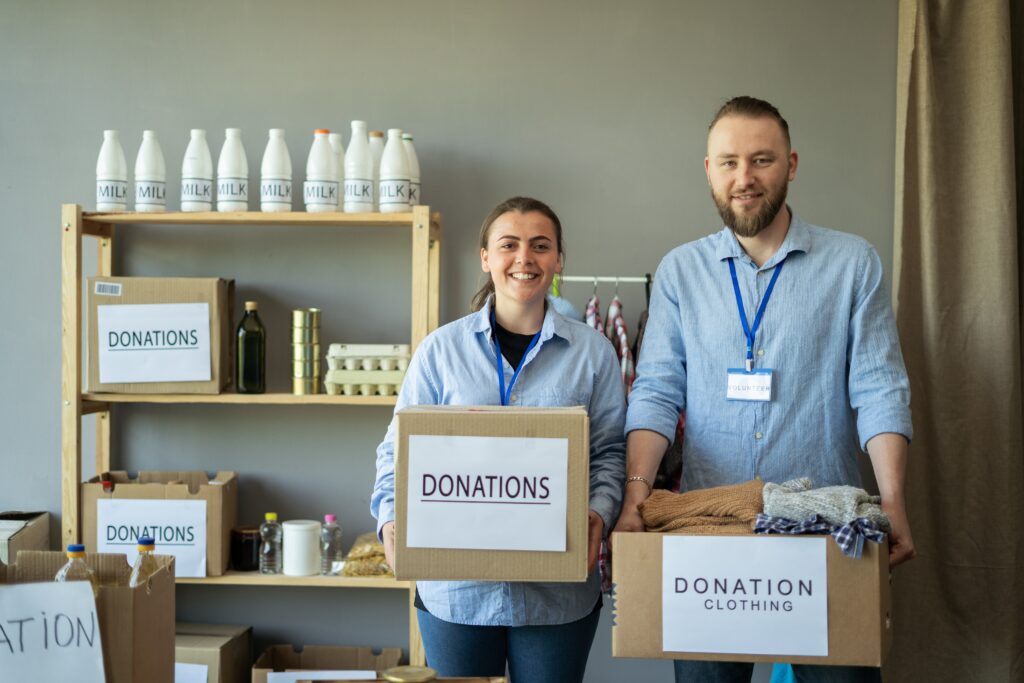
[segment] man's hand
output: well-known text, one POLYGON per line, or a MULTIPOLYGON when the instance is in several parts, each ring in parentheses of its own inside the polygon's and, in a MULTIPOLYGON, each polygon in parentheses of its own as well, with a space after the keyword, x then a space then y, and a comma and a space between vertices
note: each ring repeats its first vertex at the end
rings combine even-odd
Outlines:
POLYGON ((882 509, 889 518, 892 527, 889 536, 889 559, 890 567, 894 567, 915 557, 916 553, 905 508, 902 504, 898 505, 887 505, 883 502, 882 509))
POLYGON ((588 573, 593 571, 599 554, 602 538, 604 526, 604 522, 601 516, 593 510, 589 510, 589 517, 588 542, 588 573))
POLYGON ((381 530, 386 561, 389 566, 394 572, 395 542, 395 524, 393 521, 385 524, 381 530))

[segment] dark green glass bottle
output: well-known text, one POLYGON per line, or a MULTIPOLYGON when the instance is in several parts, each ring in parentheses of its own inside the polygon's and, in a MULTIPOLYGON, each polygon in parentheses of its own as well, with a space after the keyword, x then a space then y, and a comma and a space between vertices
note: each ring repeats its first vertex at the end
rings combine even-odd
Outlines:
POLYGON ((236 337, 236 389, 237 393, 259 394, 265 392, 265 381, 266 333, 257 311, 258 307, 256 301, 245 301, 245 313, 237 328, 236 337))

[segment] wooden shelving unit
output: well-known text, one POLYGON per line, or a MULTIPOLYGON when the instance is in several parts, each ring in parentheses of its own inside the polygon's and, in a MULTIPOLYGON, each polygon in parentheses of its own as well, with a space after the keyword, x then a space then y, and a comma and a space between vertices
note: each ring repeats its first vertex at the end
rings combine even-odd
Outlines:
MULTIPOLYGON (((116 231, 140 225, 214 225, 248 229, 283 229, 315 226, 327 229, 370 228, 410 230, 412 239, 411 344, 413 348, 439 324, 440 298, 439 294, 441 217, 422 205, 407 213, 387 214, 220 212, 186 213, 85 213, 78 204, 64 204, 61 211, 61 283, 62 311, 61 432, 62 540, 66 544, 80 541, 80 485, 82 477, 82 421, 85 416, 96 415, 96 472, 111 470, 111 408, 116 404, 236 404, 267 405, 394 406, 396 397, 272 394, 250 395, 227 393, 216 395, 166 394, 111 394, 82 392, 83 290, 82 255, 86 236, 97 241, 97 276, 111 276, 116 231)), ((267 576, 256 573, 228 572, 225 576, 193 579, 179 578, 177 583, 216 586, 359 588, 407 590, 409 597, 410 663, 423 665, 425 659, 413 604, 415 584, 411 582, 361 577, 301 577, 267 576)))

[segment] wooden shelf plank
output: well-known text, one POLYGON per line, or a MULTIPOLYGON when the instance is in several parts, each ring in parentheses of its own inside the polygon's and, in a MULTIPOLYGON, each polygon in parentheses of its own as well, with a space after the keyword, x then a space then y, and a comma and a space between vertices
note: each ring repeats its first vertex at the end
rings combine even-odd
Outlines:
POLYGON ((237 572, 230 569, 225 575, 217 577, 192 578, 180 577, 176 578, 176 583, 185 584, 222 586, 226 585, 249 586, 305 587, 338 588, 345 587, 352 588, 395 589, 409 590, 413 582, 396 580, 390 577, 371 577, 315 576, 297 577, 281 575, 265 575, 258 572, 237 572))
MULTIPOLYGON (((348 227, 362 226, 409 227, 413 224, 413 213, 342 213, 338 212, 324 213, 290 212, 271 213, 257 212, 199 212, 191 213, 175 212, 153 213, 107 213, 83 212, 83 218, 88 222, 124 225, 155 224, 182 225, 194 224, 243 225, 288 225, 297 227, 314 225, 348 227)), ((441 216, 435 212, 432 219, 439 222, 441 216)))
POLYGON ((322 394, 296 395, 288 393, 244 394, 233 393, 213 394, 127 394, 105 393, 83 393, 83 400, 107 403, 202 404, 282 405, 352 405, 375 406, 395 406, 397 396, 351 396, 322 394))

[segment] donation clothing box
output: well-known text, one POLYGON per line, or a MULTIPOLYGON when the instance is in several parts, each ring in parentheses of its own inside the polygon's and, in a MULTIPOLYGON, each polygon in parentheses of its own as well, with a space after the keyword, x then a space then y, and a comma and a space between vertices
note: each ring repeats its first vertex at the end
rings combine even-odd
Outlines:
POLYGON ((587 579, 587 558, 589 491, 589 419, 583 408, 544 408, 415 406, 397 412, 395 523, 396 537, 395 576, 401 580, 468 580, 581 582, 587 579))
POLYGON ((68 560, 64 552, 21 551, 12 565, 0 569, 0 610, 3 614, 3 633, 9 647, 0 639, 0 680, 34 680, 105 681, 109 683, 174 683, 174 640, 175 602, 174 557, 155 556, 159 568, 142 586, 128 587, 131 570, 123 554, 87 554, 84 559, 99 581, 98 595, 94 598, 90 583, 85 581, 54 584, 54 577, 68 560), (71 675, 61 673, 60 666, 70 665, 71 675), (82 602, 72 599, 85 596, 82 602))
POLYGON ((881 667, 891 646, 890 590, 887 543, 864 542, 861 558, 846 557, 830 535, 711 535, 668 533, 616 533, 612 534, 614 601, 612 656, 620 657, 862 666, 881 667))
POLYGON ((49 512, 5 512, 0 514, 0 563, 9 564, 14 562, 19 551, 24 550, 49 550, 49 512))
POLYGON ((202 278, 90 277, 88 281, 88 388, 92 392, 164 394, 173 393, 216 394, 231 383, 233 372, 233 280, 202 278))
POLYGON ((252 683, 268 683, 268 674, 275 672, 294 671, 356 671, 379 672, 398 665, 401 659, 401 648, 382 648, 377 655, 371 647, 320 646, 307 645, 299 652, 289 645, 276 645, 270 647, 257 659, 252 668, 252 683))
POLYGON ((181 577, 222 576, 228 567, 230 551, 230 530, 237 525, 238 480, 235 472, 218 472, 212 477, 201 471, 141 471, 135 479, 123 471, 113 471, 93 478, 81 485, 83 543, 90 552, 121 552, 134 562, 138 537, 149 535, 154 537, 157 552, 177 557, 176 572, 181 577))
POLYGON ((248 626, 184 623, 178 622, 175 629, 175 662, 179 664, 192 664, 206 667, 206 683, 245 683, 249 680, 252 660, 252 628, 248 626))

